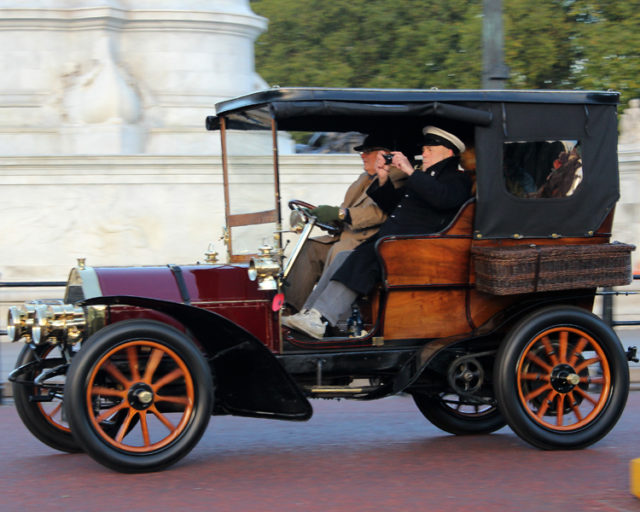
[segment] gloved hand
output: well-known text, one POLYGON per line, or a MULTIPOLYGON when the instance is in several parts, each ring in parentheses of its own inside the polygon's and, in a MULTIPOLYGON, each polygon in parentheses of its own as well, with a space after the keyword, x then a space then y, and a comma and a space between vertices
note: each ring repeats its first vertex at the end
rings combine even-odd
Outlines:
POLYGON ((310 213, 317 218, 318 222, 325 224, 336 223, 339 221, 339 207, 335 206, 324 205, 320 205, 310 210, 310 213))

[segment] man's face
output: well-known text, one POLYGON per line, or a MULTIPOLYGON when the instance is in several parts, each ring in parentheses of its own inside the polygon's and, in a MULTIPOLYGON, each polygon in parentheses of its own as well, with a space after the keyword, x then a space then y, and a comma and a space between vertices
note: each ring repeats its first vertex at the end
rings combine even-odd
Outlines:
POLYGON ((360 152, 363 163, 364 170, 371 176, 376 175, 375 163, 378 153, 386 151, 385 150, 373 148, 374 149, 366 149, 360 152))
POLYGON ((422 169, 423 171, 427 169, 438 162, 450 157, 453 156, 453 151, 445 146, 422 146, 422 169))

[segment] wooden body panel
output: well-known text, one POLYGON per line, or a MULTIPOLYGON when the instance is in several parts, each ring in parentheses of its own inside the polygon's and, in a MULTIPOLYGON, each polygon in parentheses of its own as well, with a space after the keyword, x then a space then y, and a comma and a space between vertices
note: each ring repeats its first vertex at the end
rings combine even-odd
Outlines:
POLYGON ((475 203, 470 201, 461 210, 448 229, 438 234, 419 236, 393 237, 380 242, 378 248, 383 263, 386 297, 382 320, 384 339, 440 338, 458 335, 470 332, 484 324, 501 311, 517 302, 522 296, 498 296, 477 291, 474 286, 475 276, 470 248, 477 246, 510 246, 526 244, 549 245, 563 245, 607 243, 610 237, 606 224, 592 237, 549 239, 518 239, 478 240, 472 238, 475 203))
POLYGON ((469 281, 469 263, 471 242, 470 238, 435 238, 390 240, 383 243, 380 253, 384 259, 385 267, 385 286, 389 288, 401 286, 437 286, 466 285, 469 281))

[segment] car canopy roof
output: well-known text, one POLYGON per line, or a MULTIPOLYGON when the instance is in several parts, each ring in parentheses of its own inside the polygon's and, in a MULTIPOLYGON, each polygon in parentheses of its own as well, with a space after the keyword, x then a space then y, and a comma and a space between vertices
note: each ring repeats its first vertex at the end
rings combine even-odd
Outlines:
POLYGON ((611 91, 485 90, 434 90, 295 88, 274 88, 221 102, 216 105, 216 116, 207 117, 207 129, 214 130, 220 128, 220 119, 224 116, 226 128, 235 129, 269 129, 274 121, 279 130, 296 131, 383 131, 395 140, 395 148, 411 155, 419 145, 421 128, 427 124, 434 124, 455 133, 476 150, 477 168, 477 206, 474 233, 477 238, 589 236, 595 232, 614 206, 619 196, 617 157, 617 108, 619 93, 611 91), (571 141, 580 147, 584 170, 581 187, 571 197, 532 199, 513 196, 505 187, 503 173, 505 143, 532 143, 544 141, 571 141))

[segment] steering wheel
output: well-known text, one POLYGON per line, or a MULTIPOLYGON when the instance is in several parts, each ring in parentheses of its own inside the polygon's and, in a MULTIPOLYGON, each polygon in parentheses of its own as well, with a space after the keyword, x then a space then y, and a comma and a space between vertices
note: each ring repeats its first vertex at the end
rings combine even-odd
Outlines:
MULTIPOLYGON (((316 207, 309 203, 297 199, 293 199, 288 202, 289 209, 298 211, 307 219, 313 216, 308 213, 308 211, 316 207)), ((340 233, 341 229, 335 225, 322 223, 318 222, 316 218, 315 225, 332 235, 336 235, 340 233)))

